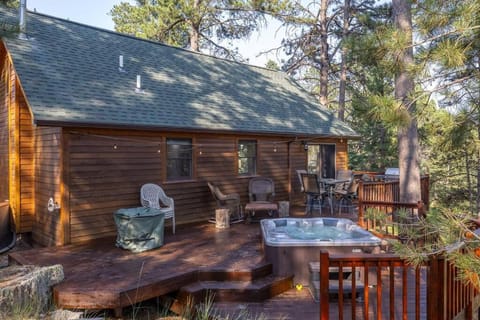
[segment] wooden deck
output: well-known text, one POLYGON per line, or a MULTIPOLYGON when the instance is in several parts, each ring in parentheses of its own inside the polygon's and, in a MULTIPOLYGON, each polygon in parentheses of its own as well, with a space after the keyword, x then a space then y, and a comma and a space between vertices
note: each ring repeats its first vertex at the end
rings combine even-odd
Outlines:
MULTIPOLYGON (((165 229, 165 245, 157 249, 141 253, 135 253, 115 247, 115 239, 108 239, 84 244, 17 251, 10 254, 10 259, 21 264, 49 265, 62 264, 64 268, 65 280, 54 288, 54 297, 57 307, 76 309, 114 309, 118 316, 124 307, 176 291, 203 278, 209 280, 214 278, 213 274, 217 274, 226 281, 251 281, 257 272, 260 276, 268 274, 270 266, 264 261, 261 243, 261 231, 258 223, 245 224, 241 223, 233 224, 229 229, 216 229, 214 224, 207 224, 178 227, 174 236, 169 229, 165 229)), ((320 319, 320 304, 313 299, 308 286, 298 291, 288 279, 281 284, 282 288, 267 289, 274 293, 272 298, 261 301, 264 297, 256 291, 249 292, 243 301, 220 301, 215 303, 215 308, 223 313, 231 315, 247 310, 252 314, 263 314, 269 319, 320 319)), ((361 302, 354 311, 359 319, 363 319, 361 302)), ((345 303, 345 317, 349 318, 352 310, 351 304, 345 303)), ((335 319, 338 312, 331 302, 331 319, 335 319)), ((301 215, 302 210, 297 210, 290 215, 301 215)), ((370 303, 376 302, 371 298, 370 303)))

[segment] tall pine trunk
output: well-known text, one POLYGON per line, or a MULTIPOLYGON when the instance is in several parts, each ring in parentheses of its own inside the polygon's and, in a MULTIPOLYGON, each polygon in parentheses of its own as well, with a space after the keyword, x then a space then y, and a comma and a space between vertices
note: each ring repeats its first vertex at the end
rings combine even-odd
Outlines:
POLYGON ((418 131, 415 112, 416 107, 412 100, 411 96, 414 91, 414 82, 413 75, 409 73, 410 67, 414 64, 412 42, 412 27, 411 4, 411 0, 393 0, 393 13, 395 25, 401 35, 405 36, 407 40, 406 47, 401 50, 398 57, 399 65, 399 69, 395 77, 395 98, 401 103, 401 107, 406 109, 410 115, 410 123, 405 127, 399 129, 398 136, 398 148, 400 176, 400 201, 407 203, 416 203, 421 200, 420 172, 419 163, 419 154, 418 131))
POLYGON ((329 68, 328 45, 327 18, 328 0, 322 0, 319 15, 320 37, 320 80, 319 99, 320 103, 324 106, 328 106, 328 72, 329 68))
MULTIPOLYGON (((477 192, 476 195, 476 212, 479 218, 480 218, 480 148, 477 148, 477 159, 476 157, 477 165, 476 171, 477 179, 477 184, 476 188, 477 192)), ((477 138, 480 142, 480 126, 478 126, 477 129, 477 138)), ((480 121, 480 110, 478 111, 477 112, 478 120, 476 121, 480 121)))
MULTIPOLYGON (((197 52, 201 51, 200 50, 199 48, 200 34, 199 29, 200 31, 200 25, 199 21, 196 20, 198 19, 192 19, 190 22, 190 35, 189 33, 190 39, 190 50, 197 52)), ((193 3, 194 10, 199 10, 199 8, 200 0, 195 0, 193 3)))
POLYGON ((350 0, 344 0, 344 10, 342 32, 342 40, 343 42, 341 52, 341 69, 340 73, 339 94, 338 117, 342 122, 345 118, 346 93, 347 69, 347 51, 345 42, 349 32, 350 24, 349 26, 350 18, 350 0))

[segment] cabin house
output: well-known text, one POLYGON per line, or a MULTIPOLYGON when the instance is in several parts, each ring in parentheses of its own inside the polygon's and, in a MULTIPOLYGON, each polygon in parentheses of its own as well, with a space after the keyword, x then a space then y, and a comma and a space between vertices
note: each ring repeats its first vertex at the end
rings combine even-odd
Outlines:
MULTIPOLYGON (((33 12, 26 12, 26 32, 21 36, 15 31, 4 31, 0 43, 0 200, 8 200, 17 232, 30 234, 36 243, 46 246, 76 243, 117 234, 112 213, 120 208, 140 206, 139 191, 143 183, 156 182, 174 199, 177 225, 207 220, 214 210, 215 204, 207 186, 207 181, 218 183, 225 192, 239 192, 243 202, 248 198, 248 181, 253 176, 266 176, 275 180, 276 200, 287 200, 294 204, 302 201, 296 170, 320 164, 327 176, 347 166, 347 141, 359 137, 348 125, 336 118, 332 112, 323 108, 306 92, 284 73, 217 58, 33 12)), ((15 11, 0 8, 0 21, 6 21, 6 25, 15 25, 18 19, 15 11)))

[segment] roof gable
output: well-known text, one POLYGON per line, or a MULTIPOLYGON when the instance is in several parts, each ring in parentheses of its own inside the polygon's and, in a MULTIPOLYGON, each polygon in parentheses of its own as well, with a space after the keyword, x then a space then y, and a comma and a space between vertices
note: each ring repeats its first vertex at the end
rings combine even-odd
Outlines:
MULTIPOLYGON (((161 129, 210 130, 256 133, 353 137, 357 134, 334 116, 332 112, 320 107, 313 98, 284 73, 217 58, 60 19, 29 12, 27 18, 27 32, 29 40, 20 40, 16 37, 9 37, 4 39, 37 124, 78 125, 89 125, 97 127, 125 127, 161 129), (135 90, 137 75, 141 75, 143 92, 138 94, 135 90), (123 55, 124 73, 118 70, 119 55, 123 55)), ((1 11, 0 13, 12 18, 12 13, 1 11)))

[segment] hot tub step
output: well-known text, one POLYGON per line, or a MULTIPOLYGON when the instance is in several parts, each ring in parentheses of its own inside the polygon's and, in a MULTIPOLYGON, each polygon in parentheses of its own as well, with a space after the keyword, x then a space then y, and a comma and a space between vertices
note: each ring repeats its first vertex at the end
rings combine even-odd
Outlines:
POLYGON ((178 300, 185 302, 192 298, 194 302, 206 301, 205 300, 207 294, 212 295, 215 302, 250 302, 266 300, 293 288, 293 275, 284 277, 270 275, 251 281, 199 281, 187 286, 182 287, 177 297, 178 300))
MULTIPOLYGON (((310 287, 311 293, 315 301, 319 301, 320 291, 320 280, 319 278, 320 266, 319 262, 309 262, 310 280, 310 287)), ((339 288, 339 268, 331 267, 329 270, 329 292, 330 298, 338 298, 339 288)), ((342 270, 343 274, 343 279, 342 283, 344 296, 351 298, 353 290, 352 273, 352 268, 348 267, 344 267, 342 270)), ((356 275, 355 280, 355 288, 356 298, 361 298, 363 295, 364 285, 361 278, 360 268, 356 268, 355 271, 356 275)))

